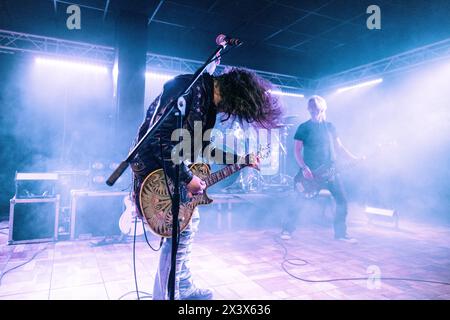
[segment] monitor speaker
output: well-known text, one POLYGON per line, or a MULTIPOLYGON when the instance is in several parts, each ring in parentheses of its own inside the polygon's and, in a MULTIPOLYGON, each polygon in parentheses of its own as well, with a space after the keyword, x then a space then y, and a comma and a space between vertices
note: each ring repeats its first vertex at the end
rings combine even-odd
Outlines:
POLYGON ((58 195, 53 198, 44 198, 20 199, 14 198, 10 200, 9 238, 8 244, 40 242, 51 241, 57 240, 58 234, 59 197, 58 195))
POLYGON ((71 196, 71 239, 86 239, 98 237, 107 237, 121 235, 119 224, 119 220, 125 209, 124 200, 125 196, 128 196, 128 192, 113 192, 91 191, 85 191, 73 190, 71 196))

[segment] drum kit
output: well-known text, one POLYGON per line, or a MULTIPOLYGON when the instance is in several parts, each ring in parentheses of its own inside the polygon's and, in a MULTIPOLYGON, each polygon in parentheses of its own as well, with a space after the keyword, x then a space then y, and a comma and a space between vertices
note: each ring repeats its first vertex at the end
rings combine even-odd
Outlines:
MULTIPOLYGON (((270 149, 271 147, 271 154, 269 158, 264 160, 260 163, 260 170, 256 170, 252 168, 245 168, 217 185, 212 187, 212 192, 223 193, 258 193, 266 191, 277 192, 289 190, 293 183, 293 178, 286 173, 286 166, 288 153, 287 140, 290 128, 295 124, 283 123, 277 129, 275 134, 271 134, 270 149)), ((236 121, 232 122, 222 122, 218 119, 215 129, 232 136, 232 140, 228 137, 225 144, 216 146, 226 151, 242 155, 258 149, 259 142, 256 130, 247 130, 248 128, 236 121)), ((224 166, 212 164, 212 172, 224 166)))

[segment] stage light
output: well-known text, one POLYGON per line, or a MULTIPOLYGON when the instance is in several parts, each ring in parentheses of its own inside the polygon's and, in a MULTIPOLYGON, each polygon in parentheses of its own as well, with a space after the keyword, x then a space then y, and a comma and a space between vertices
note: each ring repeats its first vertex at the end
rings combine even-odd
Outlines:
POLYGON ((71 60, 66 60, 50 58, 38 57, 35 60, 36 65, 52 67, 65 70, 70 69, 68 70, 87 71, 98 73, 102 73, 106 74, 108 72, 108 68, 103 65, 90 63, 71 60))
POLYGON ((145 73, 146 77, 154 78, 155 79, 167 81, 173 79, 175 77, 174 75, 164 74, 152 72, 147 72, 145 73))
POLYGON ((119 163, 117 163, 113 162, 109 164, 109 169, 114 170, 119 166, 119 163))
POLYGON ((365 211, 366 214, 368 218, 369 223, 372 223, 377 220, 384 221, 388 221, 392 223, 397 229, 399 226, 399 216, 397 211, 396 210, 366 206, 365 211))
POLYGON ((92 178, 92 182, 96 183, 97 184, 102 184, 106 181, 106 177, 102 175, 97 175, 92 178))
POLYGON ((118 67, 118 63, 116 60, 113 66, 112 72, 113 82, 113 96, 116 97, 117 95, 117 90, 118 76, 119 72, 118 67))
POLYGON ((118 68, 118 64, 119 63, 115 62, 112 70, 113 79, 115 83, 117 83, 119 71, 118 68))
POLYGON ((97 170, 102 170, 106 167, 105 166, 102 162, 97 161, 92 164, 92 169, 97 170))
POLYGON ((378 79, 369 81, 354 85, 346 87, 341 88, 337 90, 337 93, 339 93, 354 89, 363 87, 377 84, 382 82, 384 80, 381 78, 378 79))
POLYGON ((281 91, 277 90, 269 90, 270 93, 274 95, 285 96, 295 97, 300 98, 304 98, 304 96, 303 94, 291 93, 281 91))

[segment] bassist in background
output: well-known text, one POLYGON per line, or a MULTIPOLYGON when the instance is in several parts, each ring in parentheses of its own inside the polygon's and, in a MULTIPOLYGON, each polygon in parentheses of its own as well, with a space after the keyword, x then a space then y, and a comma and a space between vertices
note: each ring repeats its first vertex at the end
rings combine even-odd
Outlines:
MULTIPOLYGON (((191 88, 186 98, 186 114, 183 118, 183 127, 190 132, 193 147, 198 146, 201 150, 193 150, 191 162, 195 161, 209 145, 210 141, 202 136, 194 136, 194 127, 200 124, 203 133, 214 127, 217 114, 222 114, 225 118, 252 123, 257 126, 272 128, 277 124, 281 113, 278 103, 267 91, 272 88, 269 83, 247 69, 233 68, 218 76, 213 76, 205 72, 191 88)), ((175 165, 171 160, 171 152, 178 142, 171 140, 171 135, 177 127, 174 112, 172 112, 161 125, 154 136, 146 141, 141 150, 131 163, 135 183, 134 188, 136 207, 140 209, 139 198, 139 190, 146 176, 158 169, 165 168, 168 177, 173 181, 175 174, 175 165)), ((196 209, 187 228, 180 233, 176 264, 175 289, 175 299, 190 300, 204 300, 213 298, 211 290, 198 288, 194 285, 189 264, 192 242, 199 223, 199 215, 196 209)), ((165 84, 162 93, 148 108, 146 118, 139 129, 138 140, 142 137, 155 120, 164 113, 163 106, 178 94, 190 81, 192 75, 180 75, 165 84)), ((162 300, 168 299, 168 283, 171 255, 171 238, 166 238, 162 246, 158 269, 155 278, 153 294, 153 299, 162 300)), ((180 182, 184 189, 191 195, 202 194, 206 186, 205 182, 191 171, 187 165, 180 163, 180 182)), ((238 161, 237 155, 231 155, 235 162, 238 161)), ((258 167, 258 159, 252 166, 258 167)), ((224 151, 214 149, 215 153, 224 151)), ((229 158, 225 154, 223 159, 229 158)))
MULTIPOLYGON (((335 157, 336 153, 352 160, 357 160, 359 159, 345 148, 337 135, 334 125, 330 122, 326 122, 326 113, 327 105, 325 99, 319 96, 313 96, 308 101, 308 109, 311 119, 299 125, 294 137, 295 141, 295 154, 296 160, 300 168, 302 177, 308 181, 312 181, 318 178, 314 176, 314 172, 320 168, 333 168, 335 161, 335 157)), ((335 239, 356 243, 355 239, 349 237, 347 233, 346 223, 347 211, 347 203, 342 184, 338 175, 334 174, 325 181, 320 181, 318 189, 328 189, 331 193, 336 203, 336 210, 334 222, 334 227, 335 239)), ((281 238, 287 240, 291 238, 291 234, 295 229, 295 225, 299 214, 298 209, 288 213, 283 222, 281 238)))

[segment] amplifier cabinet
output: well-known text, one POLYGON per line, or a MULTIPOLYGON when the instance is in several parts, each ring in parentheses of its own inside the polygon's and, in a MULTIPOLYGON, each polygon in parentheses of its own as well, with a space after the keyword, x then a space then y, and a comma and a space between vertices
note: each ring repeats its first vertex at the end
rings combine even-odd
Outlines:
POLYGON ((120 235, 119 220, 125 209, 124 198, 129 195, 129 192, 113 192, 99 191, 71 190, 71 217, 70 228, 71 226, 70 236, 71 240, 80 239, 88 239, 98 237, 104 237, 120 235))
POLYGON ((58 223, 60 199, 59 194, 54 197, 48 198, 39 198, 19 199, 15 197, 10 200, 9 233, 8 244, 14 244, 52 241, 56 241, 58 237, 58 223))

